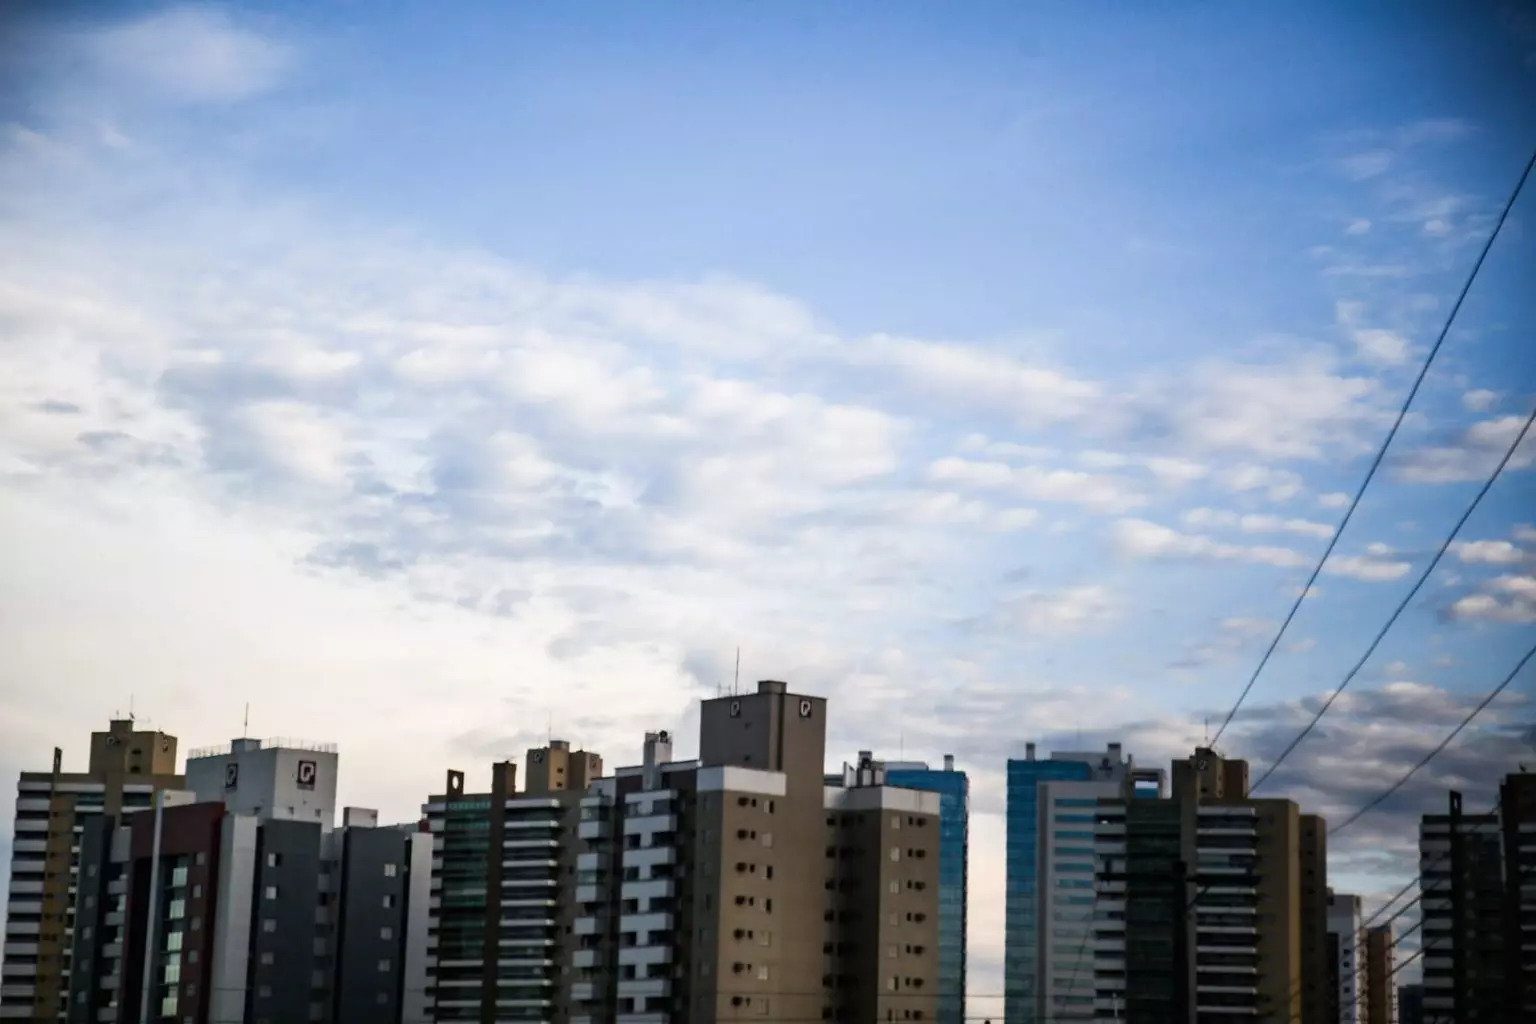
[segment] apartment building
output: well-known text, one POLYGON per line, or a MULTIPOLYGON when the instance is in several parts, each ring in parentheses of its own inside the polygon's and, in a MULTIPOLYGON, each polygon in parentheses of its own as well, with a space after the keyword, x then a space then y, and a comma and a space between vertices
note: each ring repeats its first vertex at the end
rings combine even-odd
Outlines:
POLYGON ((466 792, 463 772, 448 771, 443 792, 430 797, 422 810, 432 847, 420 1006, 414 1008, 430 1021, 566 1021, 569 1013, 561 974, 580 938, 573 931, 579 810, 586 787, 602 773, 602 758, 558 740, 526 752, 527 785, 519 791, 515 762, 493 764, 490 791, 466 792))
POLYGON ((1450 792, 1448 813, 1422 816, 1420 828, 1420 862, 1423 957, 1423 1015, 1427 1024, 1534 1019, 1536 1015, 1536 945, 1528 938, 1536 929, 1536 801, 1536 773, 1507 775, 1501 784, 1499 804, 1492 813, 1466 813, 1460 792, 1450 792))
POLYGON ((1327 1019, 1344 1024, 1364 1024, 1365 990, 1369 967, 1365 957, 1365 932, 1363 926, 1363 902, 1361 896, 1334 892, 1330 889, 1327 894, 1328 910, 1327 919, 1330 999, 1327 1019))
POLYGON ((151 805, 157 791, 180 788, 185 780, 176 773, 177 739, 163 732, 139 729, 132 719, 111 720, 106 731, 92 733, 85 772, 65 772, 63 750, 55 749, 51 770, 21 773, 19 777, 2 963, 0 967, 0 1020, 57 1020, 66 1012, 72 972, 80 835, 88 821, 151 805))
POLYGON ((698 760, 674 762, 669 734, 647 733, 641 763, 594 782, 581 802, 577 860, 577 942, 567 980, 572 1024, 705 1024, 745 1020, 798 1021, 935 1020, 938 996, 940 795, 888 784, 884 766, 865 756, 841 778, 823 774, 827 705, 819 698, 791 693, 783 682, 765 681, 755 691, 702 702, 698 760))
POLYGON ((1248 762, 1225 758, 1209 748, 1198 748, 1193 757, 1173 763, 1174 798, 1196 802, 1197 844, 1195 921, 1196 971, 1195 1009, 1197 1024, 1225 1024, 1268 1014, 1309 1024, 1326 1022, 1330 1002, 1327 930, 1326 825, 1318 816, 1302 814, 1292 800, 1250 797, 1248 762))
POLYGON ((934 769, 922 762, 887 762, 885 779, 888 785, 939 794, 939 968, 937 1018, 940 1024, 964 1024, 967 969, 968 899, 969 782, 966 772, 956 770, 954 755, 945 754, 941 769, 934 769))
POLYGON ((1357 984, 1363 996, 1363 1019, 1366 1024, 1396 1024, 1397 1019, 1392 980, 1395 972, 1394 938, 1389 923, 1368 928, 1365 932, 1364 945, 1365 968, 1362 981, 1357 984))
POLYGON ((1123 821, 1123 802, 1136 796, 1162 796, 1165 773, 1136 768, 1117 742, 1100 752, 1054 752, 1045 760, 1036 760, 1036 744, 1027 743, 1025 758, 1008 761, 1004 1015, 1008 1023, 1092 1019, 1095 1012, 1095 962, 1090 940, 1096 903, 1094 835, 1099 804, 1107 801, 1123 821))
POLYGON ((1425 1020, 1423 1003, 1424 987, 1422 983, 1397 985, 1397 1009, 1398 1017, 1397 1024, 1424 1024, 1425 1020))
MULTIPOLYGON (((296 793, 293 805, 268 799, 282 787, 253 781, 262 774, 205 770, 197 774, 236 806, 256 807, 237 793, 242 786, 263 794, 261 815, 237 812, 221 799, 202 799, 192 790, 161 790, 151 808, 129 808, 85 822, 80 834, 72 976, 63 1020, 85 1024, 171 1019, 179 1024, 220 1024, 227 1021, 367 1021, 396 1024, 403 1018, 411 888, 425 889, 430 867, 430 836, 416 834, 415 826, 378 828, 376 811, 348 808, 341 828, 332 830, 327 797, 318 818, 296 793)), ((194 757, 190 763, 241 752, 243 764, 289 765, 300 792, 334 793, 335 751, 311 745, 277 746, 246 739, 194 757)))
POLYGON ((1098 1018, 1161 1024, 1231 1024, 1258 1019, 1326 1021, 1327 998, 1307 999, 1308 992, 1325 998, 1328 982, 1326 877, 1320 820, 1300 813, 1294 802, 1249 797, 1247 762, 1226 759, 1208 748, 1198 748, 1193 757, 1174 762, 1169 800, 1100 797, 1092 830, 1098 883, 1093 936, 1094 1005, 1098 1018), (1321 949, 1321 957, 1303 948, 1313 942, 1321 949))

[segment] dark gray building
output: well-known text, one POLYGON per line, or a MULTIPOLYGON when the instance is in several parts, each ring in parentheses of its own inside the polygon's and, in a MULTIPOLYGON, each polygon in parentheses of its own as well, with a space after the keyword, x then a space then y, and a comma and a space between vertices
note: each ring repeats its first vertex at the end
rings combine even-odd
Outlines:
POLYGON ((284 1024, 288 1022, 420 1024, 427 1019, 420 1007, 425 984, 425 927, 432 839, 415 825, 378 828, 376 812, 348 809, 343 829, 321 828, 323 823, 233 814, 220 802, 191 803, 190 793, 169 793, 161 807, 98 818, 82 829, 70 982, 63 1020, 78 1024, 171 1020, 181 1024, 284 1024))

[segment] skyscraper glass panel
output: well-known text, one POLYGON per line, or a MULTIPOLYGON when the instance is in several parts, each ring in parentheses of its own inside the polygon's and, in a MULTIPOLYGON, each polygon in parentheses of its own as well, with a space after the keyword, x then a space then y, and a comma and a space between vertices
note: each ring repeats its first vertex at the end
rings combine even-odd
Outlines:
POLYGON ((1039 986, 1037 875, 1040 843, 1037 786, 1040 781, 1085 781, 1091 777, 1091 765, 1082 761, 1009 760, 1007 767, 1005 940, 1004 983, 1004 1024, 1049 1024, 1041 1020, 1037 1006, 1039 986))
POLYGON ((938 994, 937 1021, 941 1024, 962 1024, 965 1014, 968 827, 968 777, 963 771, 907 768, 888 769, 885 780, 891 785, 937 793, 940 797, 938 994))

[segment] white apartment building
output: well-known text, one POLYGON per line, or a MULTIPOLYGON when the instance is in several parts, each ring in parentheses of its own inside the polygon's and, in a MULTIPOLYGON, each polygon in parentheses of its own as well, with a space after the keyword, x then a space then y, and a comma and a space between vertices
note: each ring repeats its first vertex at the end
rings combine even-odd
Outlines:
POLYGON ((1342 1024, 1364 1024, 1364 1001, 1366 970, 1362 904, 1361 896, 1334 892, 1329 889, 1327 922, 1332 963, 1331 972, 1336 972, 1336 1016, 1330 1017, 1342 1024))

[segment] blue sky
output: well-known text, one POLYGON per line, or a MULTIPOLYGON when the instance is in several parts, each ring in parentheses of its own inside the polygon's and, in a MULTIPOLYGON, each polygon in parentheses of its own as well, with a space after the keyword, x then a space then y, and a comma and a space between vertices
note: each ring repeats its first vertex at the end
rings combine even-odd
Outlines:
MULTIPOLYGON (((233 734, 247 699, 260 732, 315 735, 342 744, 345 799, 406 817, 446 765, 477 770, 555 730, 627 763, 645 727, 694 728, 693 702, 728 679, 738 644, 747 676, 777 676, 833 699, 833 748, 957 754, 976 777, 976 992, 998 992, 1001 762, 1032 738, 1047 747, 1116 738, 1150 762, 1181 752, 1230 704, 1338 519, 1536 138, 1536 28, 1512 6, 1473 5, 1452 19, 1431 4, 1131 5, 730 4, 404 5, 40 6, 14 23, 0 96, 0 529, 20 541, 0 575, 0 770, 42 765, 56 742, 79 761, 86 732, 129 701, 191 746, 233 734)), ((1363 649, 1536 401, 1533 198, 1517 207, 1371 491, 1232 733, 1226 751, 1262 766, 1363 649)), ((1408 614, 1276 788, 1339 818, 1433 744, 1528 648, 1536 615, 1536 504, 1527 443, 1408 614)), ((1426 779, 1336 847, 1339 875, 1369 891, 1393 890, 1410 861, 1412 817, 1450 783, 1480 794, 1530 751, 1527 679, 1426 779)))

